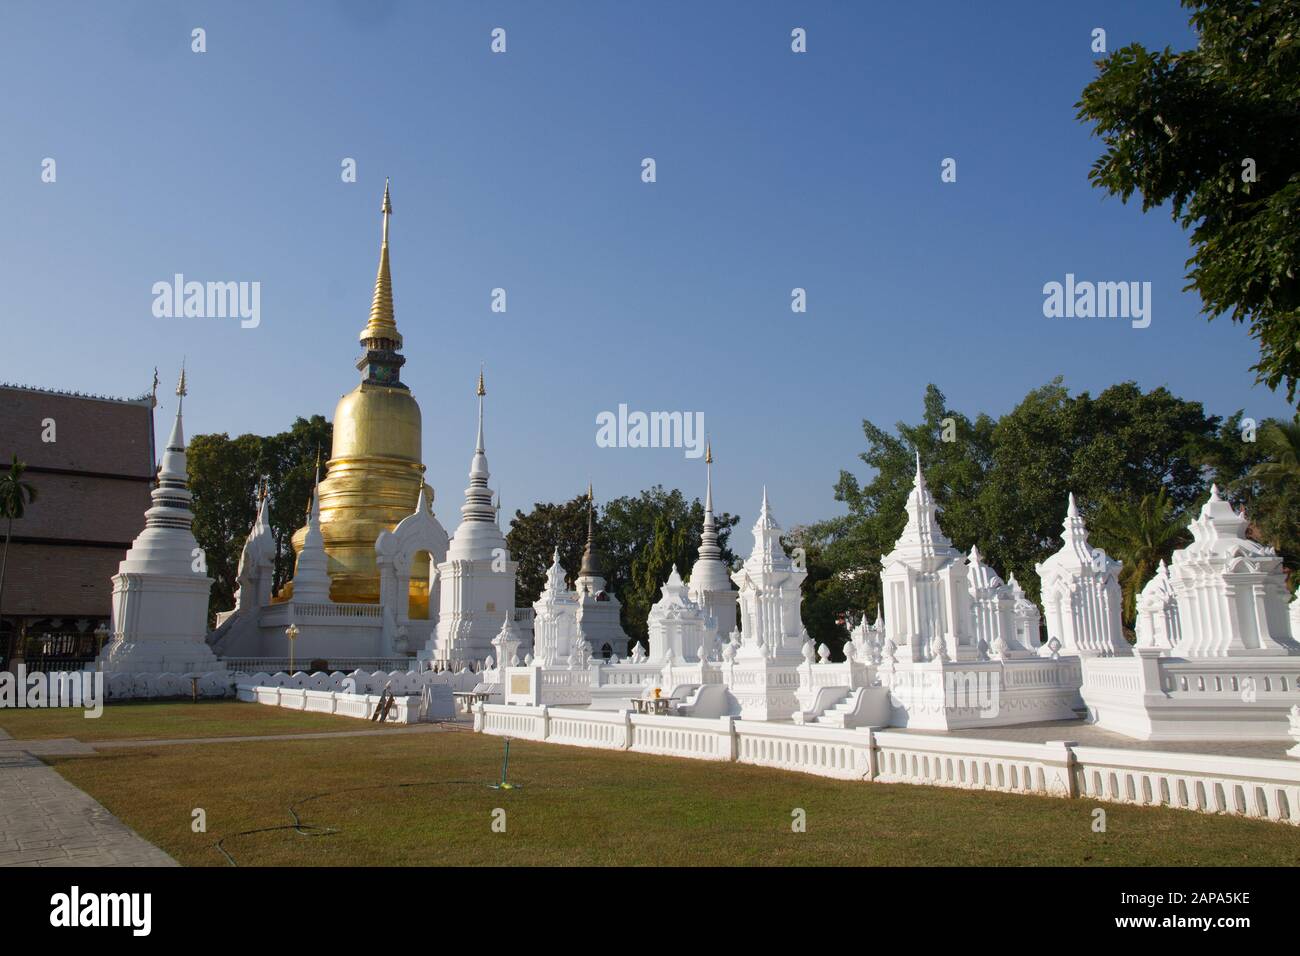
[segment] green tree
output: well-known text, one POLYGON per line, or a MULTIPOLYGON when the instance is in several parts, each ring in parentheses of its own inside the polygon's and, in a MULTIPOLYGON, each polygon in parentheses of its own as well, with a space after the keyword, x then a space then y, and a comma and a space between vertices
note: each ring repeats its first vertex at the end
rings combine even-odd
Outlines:
POLYGON ((1258 446, 1265 459, 1253 467, 1234 487, 1256 486, 1259 490, 1245 506, 1255 537, 1272 547, 1284 558, 1284 563, 1290 570, 1290 587, 1300 586, 1300 418, 1291 422, 1268 420, 1262 424, 1258 437, 1258 446))
MULTIPOLYGON (((607 583, 623 604, 622 619, 624 630, 634 642, 648 640, 646 618, 674 564, 683 578, 689 580, 690 570, 697 556, 704 517, 703 505, 698 499, 688 500, 679 489, 665 490, 661 484, 635 495, 611 499, 601 511, 599 533, 607 558, 607 583)), ((730 567, 736 559, 729 546, 731 532, 739 518, 723 511, 715 515, 722 561, 730 567)))
MULTIPOLYGON (((689 502, 679 490, 668 491, 657 485, 634 496, 615 497, 596 512, 595 544, 608 587, 622 603, 621 620, 625 631, 634 641, 647 639, 646 618, 673 563, 686 578, 698 552, 704 511, 698 499, 689 502)), ((554 549, 559 547, 561 562, 572 581, 580 566, 587 534, 587 501, 585 493, 563 504, 537 503, 529 514, 517 510, 507 537, 513 559, 518 563, 516 597, 519 606, 530 606, 541 591, 554 549)), ((715 514, 723 561, 729 565, 736 560, 727 543, 738 517, 725 513, 715 514)), ((615 649, 621 656, 626 649, 615 649)))
POLYGON ((1140 193, 1144 211, 1167 204, 1174 219, 1191 232, 1189 287, 1198 291, 1208 318, 1229 314, 1232 321, 1246 323, 1260 348, 1257 377, 1272 389, 1284 384, 1289 401, 1294 401, 1300 380, 1300 229, 1300 15, 1300 5, 1291 0, 1183 0, 1199 43, 1187 51, 1149 50, 1136 43, 1115 51, 1099 63, 1099 75, 1084 89, 1077 107, 1079 120, 1090 123, 1106 147, 1088 175, 1094 185, 1125 201, 1140 193))
POLYGON ((843 642, 846 633, 834 621, 844 610, 873 615, 879 605, 881 560, 893 547, 906 522, 905 503, 913 485, 918 452, 929 485, 943 512, 943 528, 956 545, 964 550, 977 543, 986 551, 987 536, 977 501, 992 459, 994 420, 983 414, 973 420, 949 407, 943 393, 932 384, 925 391, 922 420, 916 424, 896 423, 895 435, 866 419, 861 423, 868 447, 858 458, 875 473, 865 485, 849 471, 842 471, 834 487, 834 499, 845 504, 849 514, 791 531, 790 542, 805 549, 809 576, 805 583, 805 623, 813 640, 837 649, 843 642))
POLYGON ((209 606, 210 615, 233 606, 238 564, 243 545, 256 517, 259 484, 265 479, 271 495, 270 523, 277 548, 272 587, 277 591, 292 578, 295 558, 291 540, 293 533, 304 524, 312 489, 318 451, 326 458, 332 442, 332 426, 320 415, 308 419, 298 418, 289 430, 272 436, 242 435, 232 440, 226 433, 194 436, 186 447, 194 514, 194 533, 205 554, 209 575, 214 579, 209 606))
MULTIPOLYGON (((6 528, 3 555, 0 559, 0 621, 3 621, 3 598, 8 550, 12 533, 13 521, 24 517, 26 505, 33 503, 37 500, 37 489, 23 478, 27 466, 14 454, 9 472, 0 475, 0 515, 6 519, 6 528)), ((6 657, 7 665, 14 659, 14 647, 17 636, 17 627, 10 634, 6 657)))
POLYGON ((1032 600, 1040 598, 1036 564, 1058 549, 1068 493, 1074 492, 1086 519, 1090 521, 1103 502, 1110 500, 1136 505, 1143 497, 1165 489, 1176 511, 1182 511, 1204 495, 1206 485, 1201 464, 1218 442, 1220 419, 1206 415, 1201 404, 1178 398, 1162 387, 1144 392, 1132 381, 1111 386, 1094 398, 1086 391, 1072 397, 1058 379, 1034 391, 998 421, 993 437, 994 452, 978 508, 988 540, 980 539, 980 548, 1003 575, 1014 574, 1032 600))
POLYGON ((587 513, 587 495, 583 493, 561 504, 538 502, 528 514, 517 510, 506 536, 511 558, 517 563, 516 582, 516 605, 528 608, 539 595, 545 584, 546 572, 551 565, 554 552, 558 549, 561 563, 571 580, 577 573, 586 541, 587 513))
POLYGON ((1124 563, 1119 574, 1123 600, 1122 613, 1125 626, 1132 629, 1136 620, 1136 596, 1155 573, 1160 562, 1168 560, 1175 549, 1183 546, 1191 540, 1187 530, 1187 515, 1177 509, 1166 488, 1162 487, 1155 493, 1143 495, 1136 505, 1129 499, 1107 499, 1097 511, 1090 526, 1090 542, 1124 563))

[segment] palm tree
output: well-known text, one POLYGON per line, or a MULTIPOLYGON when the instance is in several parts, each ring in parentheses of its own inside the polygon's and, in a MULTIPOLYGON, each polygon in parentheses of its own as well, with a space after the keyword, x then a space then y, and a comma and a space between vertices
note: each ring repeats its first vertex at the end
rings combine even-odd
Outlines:
POLYGON ((1124 563, 1119 577, 1123 596, 1123 615, 1126 625, 1131 627, 1136 620, 1136 596, 1144 585, 1155 573, 1160 561, 1169 559, 1175 549, 1187 542, 1187 515, 1178 512, 1163 486, 1156 495, 1144 495, 1136 506, 1129 502, 1113 499, 1106 501, 1091 523, 1091 538, 1111 555, 1124 563))
POLYGON ((1271 460, 1256 465, 1247 476, 1271 487, 1295 483, 1294 487, 1300 487, 1300 417, 1291 422, 1269 421, 1259 431, 1259 445, 1271 460))
MULTIPOLYGON (((37 489, 23 478, 26 466, 14 454, 9 472, 0 476, 0 517, 4 517, 7 521, 3 552, 0 558, 0 621, 3 621, 3 596, 8 549, 11 537, 13 520, 23 518, 26 505, 34 502, 37 497, 37 489)), ((6 660, 7 665, 14 659, 15 631, 10 637, 6 660)))
POLYGON ((1269 458, 1251 469, 1238 485, 1255 483, 1268 493, 1271 500, 1258 522, 1252 521, 1252 536, 1269 545, 1283 555, 1291 569, 1289 589, 1300 585, 1300 556, 1297 552, 1297 544, 1300 540, 1300 414, 1291 423, 1274 420, 1265 422, 1258 435, 1259 448, 1269 458))

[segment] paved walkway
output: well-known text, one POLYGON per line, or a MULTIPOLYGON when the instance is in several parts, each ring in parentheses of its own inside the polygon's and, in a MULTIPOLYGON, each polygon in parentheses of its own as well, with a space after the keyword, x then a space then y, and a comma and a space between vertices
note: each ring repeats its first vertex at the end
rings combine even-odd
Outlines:
MULTIPOLYGON (((0 866, 177 866, 171 857, 136 834, 91 797, 67 781, 29 752, 33 745, 52 742, 15 742, 0 730, 0 866)), ((76 741, 58 742, 63 753, 86 747, 76 741)))

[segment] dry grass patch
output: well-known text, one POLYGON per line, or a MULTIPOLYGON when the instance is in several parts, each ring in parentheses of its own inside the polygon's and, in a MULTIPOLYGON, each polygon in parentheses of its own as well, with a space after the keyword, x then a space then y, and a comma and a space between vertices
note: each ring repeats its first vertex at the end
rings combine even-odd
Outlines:
POLYGON ((51 761, 65 777, 88 791, 128 824, 186 865, 227 865, 214 845, 220 838, 240 865, 855 865, 1016 864, 1049 865, 1295 865, 1300 862, 1300 828, 1177 810, 927 787, 840 781, 755 767, 513 741, 510 777, 523 788, 506 793, 488 788, 500 773, 502 739, 452 730, 420 735, 175 746, 109 751, 107 756, 51 761), (307 824, 336 832, 306 837, 286 828, 238 836, 243 831, 292 824, 291 806, 307 824), (208 833, 190 832, 194 808, 206 810, 208 833), (1107 833, 1092 832, 1094 807, 1107 809, 1107 833), (792 833, 792 810, 806 810, 807 833, 792 833), (492 832, 493 810, 506 810, 506 833, 492 832))

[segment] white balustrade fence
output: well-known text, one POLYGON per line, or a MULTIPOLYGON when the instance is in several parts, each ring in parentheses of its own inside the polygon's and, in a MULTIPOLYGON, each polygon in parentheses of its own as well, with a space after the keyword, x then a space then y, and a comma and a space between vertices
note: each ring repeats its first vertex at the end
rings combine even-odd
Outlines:
POLYGON ((720 718, 715 720, 536 706, 477 704, 474 708, 474 729, 481 733, 580 746, 752 764, 842 779, 929 785, 1182 808, 1300 824, 1300 761, 1088 747, 1065 741, 1033 743, 864 729, 843 729, 720 718))

